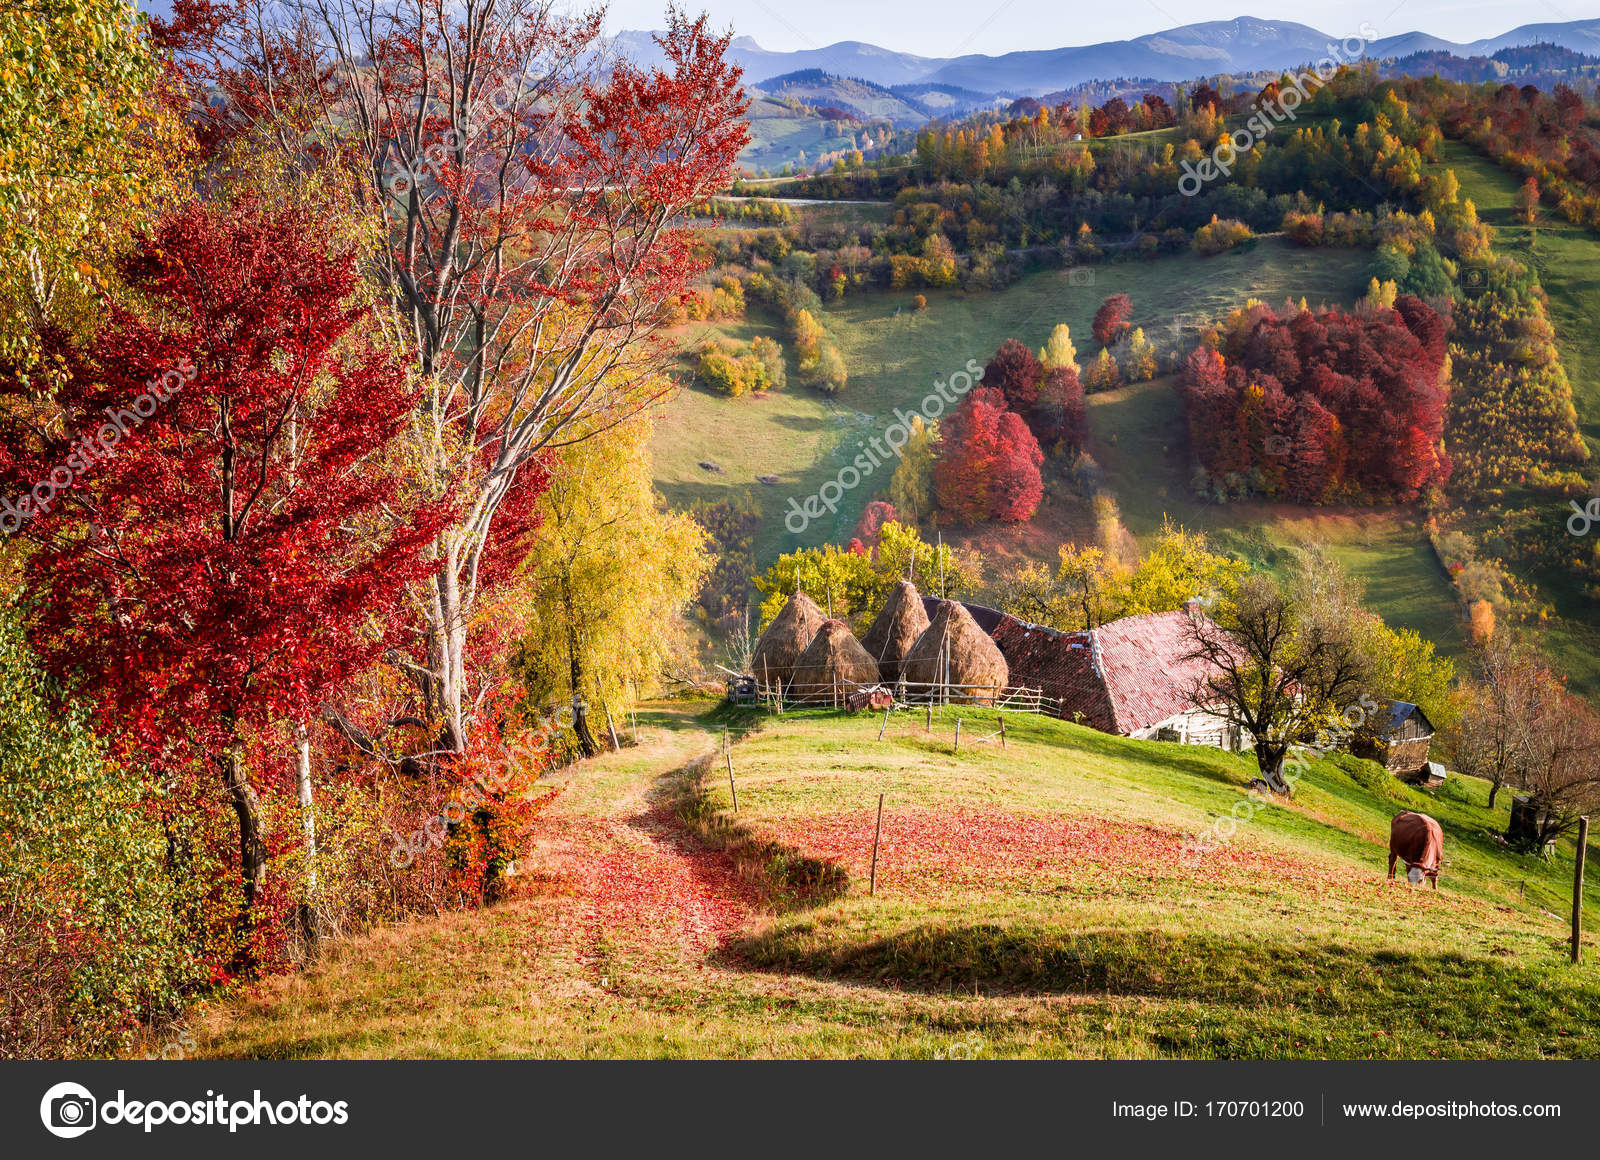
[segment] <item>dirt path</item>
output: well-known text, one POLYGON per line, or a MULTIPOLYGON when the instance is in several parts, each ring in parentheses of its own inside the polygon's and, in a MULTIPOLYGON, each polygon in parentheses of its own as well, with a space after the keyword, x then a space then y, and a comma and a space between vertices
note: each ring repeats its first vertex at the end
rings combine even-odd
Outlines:
POLYGON ((754 891, 734 876, 730 859, 705 849, 685 833, 666 800, 665 778, 700 755, 714 752, 718 740, 696 717, 702 706, 656 708, 639 718, 639 745, 582 763, 557 778, 563 794, 539 819, 514 898, 498 906, 387 926, 335 944, 321 961, 295 974, 267 979, 199 1012, 191 1025, 201 1055, 228 1057, 467 1057, 700 1054, 722 1037, 702 1020, 685 1027, 678 1012, 705 991, 749 991, 740 973, 718 964, 717 949, 760 917, 754 891))
POLYGON ((737 879, 728 856, 707 850, 686 833, 660 792, 660 779, 713 749, 717 741, 682 710, 655 715, 670 722, 669 728, 653 728, 640 748, 600 758, 575 769, 565 780, 567 791, 546 816, 527 869, 538 889, 566 896, 572 903, 553 919, 549 934, 567 943, 582 962, 603 965, 617 950, 672 951, 686 958, 704 958, 755 916, 757 897, 749 885, 737 879))

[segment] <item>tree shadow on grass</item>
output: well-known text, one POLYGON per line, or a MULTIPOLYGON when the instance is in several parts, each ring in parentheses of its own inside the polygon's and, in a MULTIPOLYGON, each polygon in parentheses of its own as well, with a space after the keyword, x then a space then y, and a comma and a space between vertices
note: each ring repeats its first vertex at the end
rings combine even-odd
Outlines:
POLYGON ((710 801, 705 781, 722 769, 715 754, 706 754, 656 779, 646 793, 647 811, 627 820, 635 826, 646 826, 666 816, 676 825, 676 840, 684 845, 687 865, 694 876, 714 888, 724 886, 730 876, 754 889, 766 905, 783 912, 821 905, 847 893, 851 881, 845 868, 836 862, 808 855, 790 846, 761 837, 710 801))
POLYGON ((1532 1034, 1563 1036, 1600 1032, 1600 980, 1565 973, 1552 959, 1529 964, 1442 952, 1366 949, 1330 942, 1289 943, 1202 934, 1183 936, 1155 930, 1090 932, 1045 926, 986 923, 918 924, 884 936, 851 940, 820 934, 813 922, 799 920, 731 943, 723 953, 724 965, 765 972, 799 974, 929 993, 1124 996, 1240 1007, 1271 1006, 1333 1016, 1365 1014, 1411 1024, 1445 1016, 1465 1027, 1474 1022, 1513 1022, 1532 1034))

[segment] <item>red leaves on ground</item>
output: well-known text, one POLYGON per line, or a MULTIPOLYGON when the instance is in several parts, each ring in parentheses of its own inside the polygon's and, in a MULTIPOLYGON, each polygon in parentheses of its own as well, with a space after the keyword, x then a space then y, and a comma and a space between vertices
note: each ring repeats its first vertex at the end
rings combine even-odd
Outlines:
POLYGON ((666 946, 700 956, 714 949, 748 922, 758 903, 758 891, 738 877, 731 856, 706 849, 682 833, 681 824, 667 807, 659 807, 627 821, 568 814, 547 815, 540 839, 559 854, 555 865, 559 887, 573 899, 564 905, 556 926, 576 941, 579 955, 591 955, 602 941, 638 946, 666 946))
MULTIPOLYGON (((1028 815, 979 810, 891 810, 885 812, 878 875, 879 886, 910 894, 952 888, 1013 888, 1030 881, 1054 882, 1077 889, 1086 885, 1113 888, 1133 882, 1245 882, 1271 877, 1315 892, 1368 881, 1359 871, 1334 869, 1261 849, 1241 839, 1207 851, 1196 868, 1185 867, 1182 859, 1190 837, 1180 831, 1141 824, 1095 818, 1028 815)), ((853 879, 865 879, 870 869, 875 812, 867 810, 846 814, 786 817, 761 823, 762 835, 845 867, 853 879)))

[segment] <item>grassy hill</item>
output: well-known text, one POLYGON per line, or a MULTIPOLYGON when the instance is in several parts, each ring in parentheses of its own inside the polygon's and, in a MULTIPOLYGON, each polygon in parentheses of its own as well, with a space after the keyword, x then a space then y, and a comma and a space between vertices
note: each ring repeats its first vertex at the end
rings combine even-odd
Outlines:
POLYGON ((1291 562, 1289 551, 1306 542, 1323 542, 1332 555, 1367 583, 1367 604, 1394 626, 1412 628, 1434 642, 1443 654, 1461 657, 1468 647, 1454 591, 1423 531, 1421 507, 1319 507, 1253 502, 1221 505, 1197 498, 1189 487, 1190 471, 1181 404, 1168 378, 1090 396, 1091 453, 1106 471, 1108 486, 1117 495, 1126 527, 1140 538, 1158 531, 1166 516, 1188 527, 1207 530, 1217 545, 1249 561, 1252 567, 1276 572, 1291 562))
MULTIPOLYGON (((1532 267, 1549 298, 1549 311, 1562 361, 1570 377, 1579 426, 1593 456, 1600 457, 1600 234, 1566 222, 1546 207, 1535 229, 1515 220, 1512 202, 1521 182, 1460 142, 1446 141, 1439 164, 1456 172, 1463 195, 1472 199, 1481 218, 1496 228, 1495 249, 1532 267)), ((1593 701, 1600 698, 1600 623, 1596 623, 1593 601, 1583 592, 1583 584, 1561 570, 1544 569, 1531 577, 1557 613, 1554 619, 1539 626, 1540 646, 1574 691, 1593 701)), ((1550 520, 1563 522, 1571 512, 1564 502, 1551 500, 1550 520)), ((1484 536, 1498 531, 1494 520, 1485 520, 1477 530, 1484 536)))
POLYGON ((775 171, 790 163, 814 162, 821 154, 851 147, 854 134, 841 131, 841 122, 824 118, 813 108, 806 106, 795 108, 768 97, 755 97, 746 116, 750 130, 750 142, 739 156, 739 164, 755 172, 765 169, 775 171))
MULTIPOLYGON (((1187 254, 1157 260, 1032 273, 998 294, 927 291, 927 311, 912 310, 912 291, 876 293, 826 310, 824 320, 850 368, 850 383, 835 401, 796 386, 764 398, 726 399, 694 387, 683 392, 660 417, 653 449, 657 485, 675 507, 736 496, 765 514, 755 551, 760 568, 785 551, 826 542, 845 543, 861 511, 886 480, 871 479, 845 498, 838 512, 795 535, 782 526, 789 496, 803 501, 891 421, 895 407, 914 410, 935 379, 946 378, 973 358, 983 363, 1008 336, 1040 347, 1057 321, 1070 324, 1083 362, 1094 352, 1091 318, 1106 296, 1123 291, 1134 300, 1134 320, 1156 343, 1180 342, 1185 326, 1220 316, 1253 297, 1278 305, 1288 296, 1333 305, 1359 297, 1370 255, 1360 250, 1304 250, 1278 238, 1265 238, 1253 246, 1208 259, 1187 254), (776 486, 756 482, 761 475, 778 477, 776 486)), ((1178 400, 1167 379, 1090 397, 1091 452, 1105 469, 1130 531, 1141 538, 1159 529, 1164 516, 1215 533, 1223 546, 1270 570, 1287 562, 1286 550, 1310 538, 1321 541, 1369 584, 1370 605, 1393 624, 1415 628, 1453 655, 1465 648, 1454 596, 1412 509, 1323 509, 1263 504, 1218 505, 1194 499, 1188 485, 1192 469, 1178 400)), ((1054 559, 1057 545, 1085 523, 1057 504, 1040 512, 1034 527, 985 535, 989 552, 1054 559)), ((687 345, 713 330, 747 341, 758 332, 784 339, 775 319, 754 318, 748 323, 699 328, 684 337, 687 345)))
MULTIPOLYGON (((1600 971, 1592 938, 1583 967, 1565 963, 1571 849, 1551 863, 1514 856, 1492 841, 1506 819, 1474 781, 1418 792, 1355 760, 1317 761, 1290 804, 1268 806, 1196 865, 1184 861, 1184 841, 1234 810, 1253 771, 1250 759, 1192 747, 1135 742, 1044 719, 1010 715, 1007 748, 974 739, 993 730, 993 713, 967 709, 896 716, 879 743, 880 718, 827 712, 777 717, 707 705, 659 707, 641 716, 640 745, 572 769, 523 866, 521 897, 492 910, 415 923, 340 945, 322 965, 213 1010, 195 1032, 203 1054, 230 1056, 577 1056, 1588 1057, 1600 1051, 1600 971), (1407 806, 1437 816, 1447 836, 1440 891, 1384 881, 1388 820, 1407 806), (886 796, 875 897, 867 893, 878 794, 886 796), (723 726, 732 730, 738 814, 717 747, 723 726), (963 717, 962 749, 951 752, 956 715, 963 717)), ((1600 914, 1600 888, 1590 886, 1587 910, 1600 914)))
MULTIPOLYGON (((946 379, 973 358, 982 364, 1008 336, 1040 347, 1057 322, 1068 322, 1083 353, 1094 349, 1090 329, 1095 310, 1110 293, 1127 292, 1135 304, 1134 322, 1159 341, 1174 323, 1221 315, 1252 297, 1277 302, 1290 295, 1317 302, 1348 302, 1361 290, 1367 255, 1352 251, 1307 251, 1270 237, 1249 248, 1207 260, 1188 254, 1163 259, 1029 274, 1003 292, 983 294, 927 290, 928 309, 913 311, 914 291, 874 293, 827 309, 822 320, 846 359, 851 381, 837 399, 828 400, 798 385, 766 398, 725 399, 694 387, 683 392, 660 417, 653 449, 657 485, 675 507, 737 495, 758 500, 767 519, 757 545, 757 562, 763 567, 783 551, 824 542, 844 542, 872 494, 866 486, 849 495, 834 518, 791 536, 780 518, 789 496, 804 500, 856 452, 858 443, 886 428, 896 407, 915 410, 936 379, 946 379), (777 475, 781 483, 769 488, 755 482, 758 475, 777 475), (723 472, 707 472, 699 463, 715 462, 723 472)), ((709 333, 725 333, 746 341, 759 332, 783 339, 774 319, 758 317, 747 323, 689 328, 682 337, 688 347, 709 333)))

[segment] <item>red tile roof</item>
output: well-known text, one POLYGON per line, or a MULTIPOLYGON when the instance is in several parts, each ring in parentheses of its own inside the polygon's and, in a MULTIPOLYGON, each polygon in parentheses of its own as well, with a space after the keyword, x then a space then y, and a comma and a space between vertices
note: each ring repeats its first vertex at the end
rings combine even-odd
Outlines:
POLYGON ((1195 707, 1188 693, 1205 670, 1204 662, 1184 659, 1190 650, 1187 610, 1126 617, 1086 632, 1061 633, 1006 617, 992 633, 1010 667, 1012 684, 1041 688, 1046 695, 1062 700, 1062 716, 1107 732, 1132 734, 1195 707))

